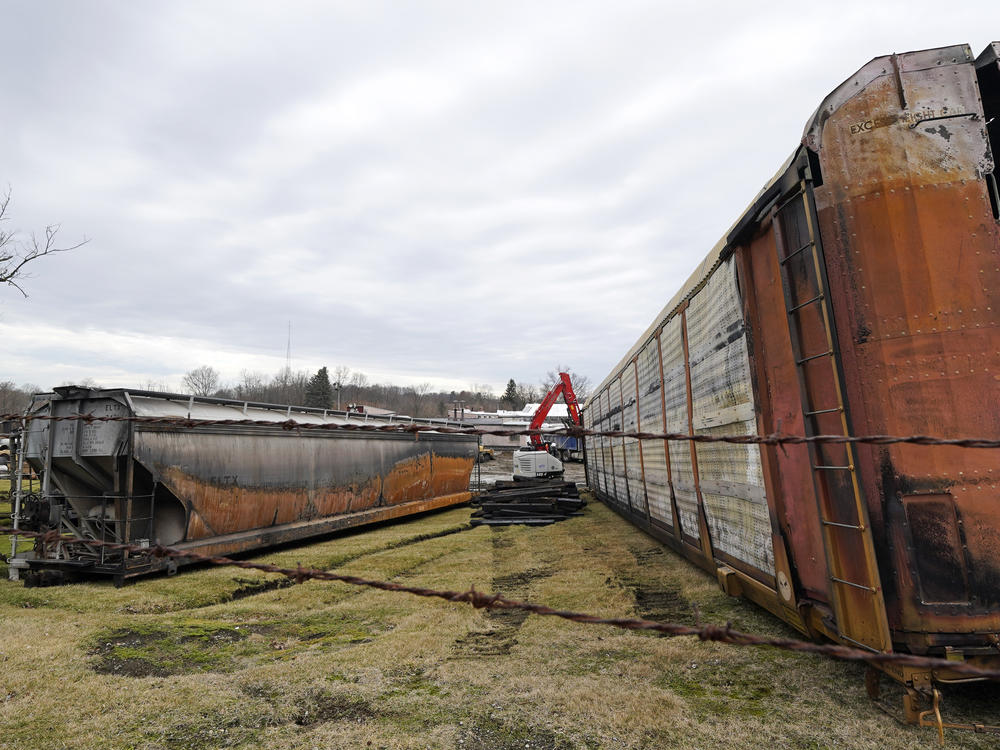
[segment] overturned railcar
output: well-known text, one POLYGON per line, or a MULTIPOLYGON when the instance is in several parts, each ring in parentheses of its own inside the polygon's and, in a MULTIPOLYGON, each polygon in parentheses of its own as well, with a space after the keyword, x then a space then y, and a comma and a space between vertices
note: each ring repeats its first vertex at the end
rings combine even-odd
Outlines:
MULTIPOLYGON (((994 43, 976 59, 966 45, 875 58, 825 98, 806 128, 801 144, 601 385, 584 408, 585 426, 593 430, 711 435, 915 435, 1000 439, 1000 254, 995 156, 1000 150, 1000 44, 994 43)), ((767 446, 601 437, 586 442, 588 485, 610 506, 718 577, 725 590, 754 600, 805 633, 876 651, 905 651, 1000 667, 1000 451, 935 446, 835 444, 767 446)), ((919 671, 887 665, 882 668, 914 690, 925 690, 932 680, 959 681, 949 670, 919 671)))
MULTIPOLYGON (((260 404, 123 389, 105 390, 65 387, 36 398, 28 414, 43 417, 87 415, 112 419, 105 421, 29 419, 24 438, 24 459, 41 477, 41 491, 24 499, 18 513, 19 528, 34 531, 54 529, 63 533, 59 542, 40 543, 11 560, 11 574, 33 580, 58 580, 68 572, 111 575, 118 581, 165 568, 172 571, 178 562, 140 552, 117 552, 94 542, 125 542, 142 547, 159 544, 210 555, 232 554, 465 502, 478 444, 477 436, 423 431, 419 434, 289 427, 288 420, 308 425, 373 425, 391 423, 392 419, 328 410, 260 404)), ((442 420, 417 420, 430 424, 448 424, 442 420)))

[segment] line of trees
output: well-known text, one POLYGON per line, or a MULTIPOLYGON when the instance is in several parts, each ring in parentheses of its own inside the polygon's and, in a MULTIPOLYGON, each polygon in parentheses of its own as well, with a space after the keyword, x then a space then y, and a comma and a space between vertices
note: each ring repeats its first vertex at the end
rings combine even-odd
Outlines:
POLYGON ((592 389, 590 378, 577 373, 567 366, 559 364, 556 368, 547 372, 540 384, 536 385, 510 379, 500 399, 501 408, 514 411, 521 410, 527 404, 540 402, 544 397, 560 380, 560 373, 565 372, 570 376, 570 380, 575 394, 581 403, 588 397, 592 389))
POLYGON ((21 414, 30 404, 32 394, 43 391, 40 387, 27 383, 19 386, 10 380, 0 381, 0 414, 21 414))
MULTIPOLYGON (((341 365, 331 370, 324 366, 314 373, 284 368, 272 376, 256 371, 243 370, 235 383, 223 383, 219 372, 209 365, 202 365, 185 374, 183 381, 185 393, 267 403, 302 405, 345 410, 351 403, 386 409, 415 417, 455 417, 463 410, 494 412, 499 409, 520 410, 528 403, 538 402, 557 380, 559 372, 569 371, 578 397, 582 400, 590 390, 590 380, 561 366, 548 373, 540 384, 517 383, 511 378, 503 395, 499 397, 488 384, 475 384, 461 391, 434 391, 431 382, 408 386, 370 382, 365 374, 341 365)), ((144 384, 148 389, 155 390, 154 384, 144 384)))
MULTIPOLYGON (((550 371, 538 385, 510 379, 502 395, 497 395, 489 385, 477 384, 460 391, 435 391, 430 383, 405 386, 370 382, 364 374, 339 365, 331 372, 326 366, 312 374, 304 370, 296 371, 284 368, 272 376, 256 371, 244 370, 236 382, 224 384, 219 372, 209 365, 202 365, 186 373, 183 379, 184 393, 267 403, 314 406, 322 408, 345 409, 352 404, 363 404, 417 417, 455 417, 463 410, 494 412, 500 409, 519 411, 527 404, 539 402, 555 383, 559 372, 569 371, 578 398, 583 401, 591 390, 590 379, 562 366, 550 371)), ((18 385, 12 380, 0 381, 0 413, 21 413, 30 403, 32 394, 42 392, 42 388, 30 383, 18 385)), ((146 390, 169 390, 164 384, 151 381, 139 385, 146 390)), ((88 378, 74 384, 99 389, 97 383, 88 378)))

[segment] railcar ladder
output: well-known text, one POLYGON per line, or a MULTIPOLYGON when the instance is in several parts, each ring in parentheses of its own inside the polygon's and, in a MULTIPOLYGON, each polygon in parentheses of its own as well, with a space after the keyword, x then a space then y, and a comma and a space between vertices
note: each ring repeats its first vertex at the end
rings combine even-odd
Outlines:
MULTIPOLYGON (((778 204, 774 223, 777 249, 791 344, 796 364, 806 435, 851 435, 849 416, 844 397, 844 386, 823 251, 819 238, 811 183, 807 175, 792 194, 778 204)), ((891 640, 868 514, 857 473, 856 451, 854 444, 808 443, 808 452, 827 562, 828 588, 836 619, 837 632, 844 641, 865 649, 891 651, 891 640)))

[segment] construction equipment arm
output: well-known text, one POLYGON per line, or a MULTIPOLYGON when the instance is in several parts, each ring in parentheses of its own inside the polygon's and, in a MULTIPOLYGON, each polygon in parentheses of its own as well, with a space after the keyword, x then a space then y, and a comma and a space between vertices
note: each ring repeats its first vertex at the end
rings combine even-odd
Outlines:
MULTIPOLYGON (((579 405, 571 384, 569 374, 564 372, 559 374, 560 380, 545 396, 535 413, 529 425, 529 429, 534 430, 540 429, 553 405, 561 394, 564 398, 573 424, 580 426, 581 421, 579 405)), ((529 438, 530 442, 535 448, 544 449, 544 444, 539 434, 532 434, 529 438)))

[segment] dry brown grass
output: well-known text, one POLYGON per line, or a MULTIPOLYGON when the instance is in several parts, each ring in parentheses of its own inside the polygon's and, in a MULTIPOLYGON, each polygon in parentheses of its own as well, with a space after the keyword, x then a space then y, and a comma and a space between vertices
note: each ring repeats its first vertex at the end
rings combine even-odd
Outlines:
MULTIPOLYGON (((29 589, 0 581, 0 748, 428 748, 868 748, 936 748, 934 733, 899 725, 867 701, 860 667, 778 652, 658 637, 517 614, 480 611, 446 602, 319 582, 267 590, 265 576, 216 567, 142 581, 118 590, 104 582, 49 589, 29 589), (258 592, 233 599, 235 591, 258 592)), ((792 635, 786 626, 750 604, 724 596, 714 582, 597 503, 584 516, 543 528, 476 529, 447 534, 465 524, 469 510, 459 509, 261 556, 276 563, 312 565, 451 590, 468 586, 606 615, 643 614, 693 623, 695 604, 705 621, 726 622, 753 632, 792 635)), ((949 747, 995 748, 995 737, 950 733, 949 747)), ((945 699, 953 711, 990 708, 973 693, 945 699)), ((980 692, 996 703, 1000 692, 980 692)))

